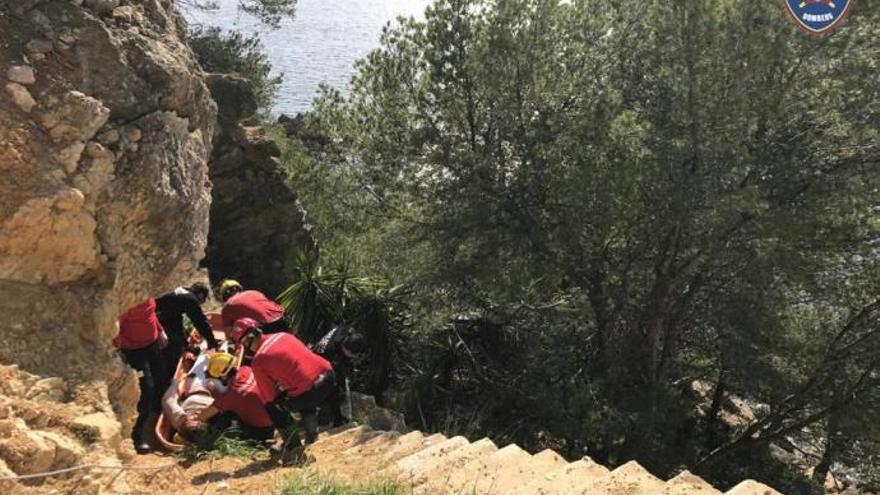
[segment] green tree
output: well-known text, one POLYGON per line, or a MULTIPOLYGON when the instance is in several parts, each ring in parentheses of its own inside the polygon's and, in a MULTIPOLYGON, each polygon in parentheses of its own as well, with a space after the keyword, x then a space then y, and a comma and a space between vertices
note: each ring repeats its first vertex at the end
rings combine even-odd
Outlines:
MULTIPOLYGON (((383 32, 381 47, 360 63, 347 96, 329 91, 317 103, 312 125, 328 138, 310 152, 356 212, 325 210, 340 225, 358 218, 356 233, 327 230, 323 235, 377 263, 385 274, 415 287, 422 330, 453 342, 420 370, 443 381, 439 389, 488 394, 507 407, 497 431, 508 431, 514 414, 538 410, 558 437, 577 436, 608 459, 638 458, 657 470, 670 471, 683 462, 707 469, 742 449, 756 451, 775 439, 809 425, 824 424, 834 413, 874 403, 878 380, 877 272, 880 100, 878 9, 869 1, 831 38, 818 42, 800 35, 782 21, 779 4, 754 0, 640 1, 440 0, 427 10, 425 21, 404 20, 383 32), (707 436, 692 446, 694 399, 685 386, 698 377, 716 382, 717 398, 733 392, 770 404, 771 412, 742 431, 707 436), (526 366, 489 375, 482 364, 459 373, 466 362, 491 363, 492 352, 512 352, 526 366), (477 334, 456 338, 437 323, 466 312, 478 312, 477 334), (461 353, 493 328, 512 345, 491 347, 476 361, 461 353), (541 393, 503 393, 496 384, 506 381, 541 393), (571 385, 547 389, 546 382, 571 385)), ((543 424, 520 425, 518 440, 540 437, 543 424)))
MULTIPOLYGON (((249 14, 255 17, 264 23, 271 26, 277 27, 283 19, 293 17, 297 4, 297 0, 236 0, 240 10, 249 14)), ((178 0, 179 4, 186 9, 191 9, 210 10, 219 8, 219 4, 218 0, 178 0)))
POLYGON ((270 111, 283 78, 283 74, 273 75, 271 64, 264 52, 258 35, 246 36, 236 31, 224 31, 217 27, 191 29, 188 42, 195 53, 200 66, 207 72, 237 75, 247 80, 261 111, 266 112, 270 111))

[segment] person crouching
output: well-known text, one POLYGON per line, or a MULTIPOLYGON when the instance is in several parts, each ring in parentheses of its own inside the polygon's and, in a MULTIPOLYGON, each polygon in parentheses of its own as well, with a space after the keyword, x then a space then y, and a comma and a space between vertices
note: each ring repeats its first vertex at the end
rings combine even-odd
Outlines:
POLYGON ((342 405, 347 393, 346 382, 351 376, 356 363, 360 362, 369 351, 369 341, 361 334, 349 327, 335 327, 313 346, 313 351, 328 360, 333 367, 337 383, 337 387, 327 400, 327 408, 332 415, 332 424, 336 427, 344 425, 351 420, 342 413, 342 405))
POLYGON ((246 440, 265 441, 271 439, 274 433, 274 426, 260 394, 252 368, 248 366, 235 367, 235 357, 227 353, 217 353, 212 355, 208 364, 207 374, 209 378, 207 386, 214 399, 213 404, 202 411, 198 417, 198 422, 204 424, 209 423, 215 430, 232 432, 230 436, 246 440))
POLYGON ((265 335, 259 330, 259 323, 251 318, 235 320, 230 338, 236 345, 241 345, 245 351, 253 356, 250 364, 261 396, 274 426, 282 434, 281 458, 282 464, 301 463, 305 460, 303 447, 291 414, 300 413, 307 445, 317 440, 317 407, 336 389, 336 380, 331 364, 326 360, 313 352, 295 336, 287 333, 276 333, 265 335))

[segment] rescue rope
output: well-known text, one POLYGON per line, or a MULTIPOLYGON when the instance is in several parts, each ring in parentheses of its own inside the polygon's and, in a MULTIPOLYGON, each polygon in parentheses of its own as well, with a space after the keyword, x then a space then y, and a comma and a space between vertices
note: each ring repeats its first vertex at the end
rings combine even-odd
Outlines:
POLYGON ((150 466, 119 465, 119 466, 96 464, 87 464, 40 473, 29 474, 25 475, 7 476, 0 477, 0 481, 15 481, 55 476, 61 474, 88 469, 129 470, 160 470, 176 466, 176 463, 163 464, 165 465, 150 466))

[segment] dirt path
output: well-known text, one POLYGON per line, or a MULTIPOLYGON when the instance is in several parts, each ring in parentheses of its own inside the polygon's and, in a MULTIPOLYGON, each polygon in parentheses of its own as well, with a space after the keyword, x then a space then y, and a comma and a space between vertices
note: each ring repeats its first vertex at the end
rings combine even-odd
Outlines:
POLYGON ((133 494, 144 495, 164 494, 187 495, 228 494, 232 493, 277 494, 284 479, 296 471, 296 468, 283 468, 263 454, 252 458, 239 458, 229 457, 201 460, 197 462, 184 461, 172 456, 148 455, 138 457, 134 464, 144 466, 154 465, 158 466, 173 462, 178 465, 155 473, 143 472, 129 472, 125 475, 133 494))

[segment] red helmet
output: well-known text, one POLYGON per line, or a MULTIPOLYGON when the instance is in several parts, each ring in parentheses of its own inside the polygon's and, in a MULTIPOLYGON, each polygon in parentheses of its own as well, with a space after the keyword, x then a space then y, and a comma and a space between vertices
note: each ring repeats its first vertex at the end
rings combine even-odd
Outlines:
POLYGON ((231 331, 229 334, 229 338, 235 345, 239 345, 244 336, 254 329, 259 329, 260 324, 256 320, 249 318, 242 318, 235 321, 231 331))

